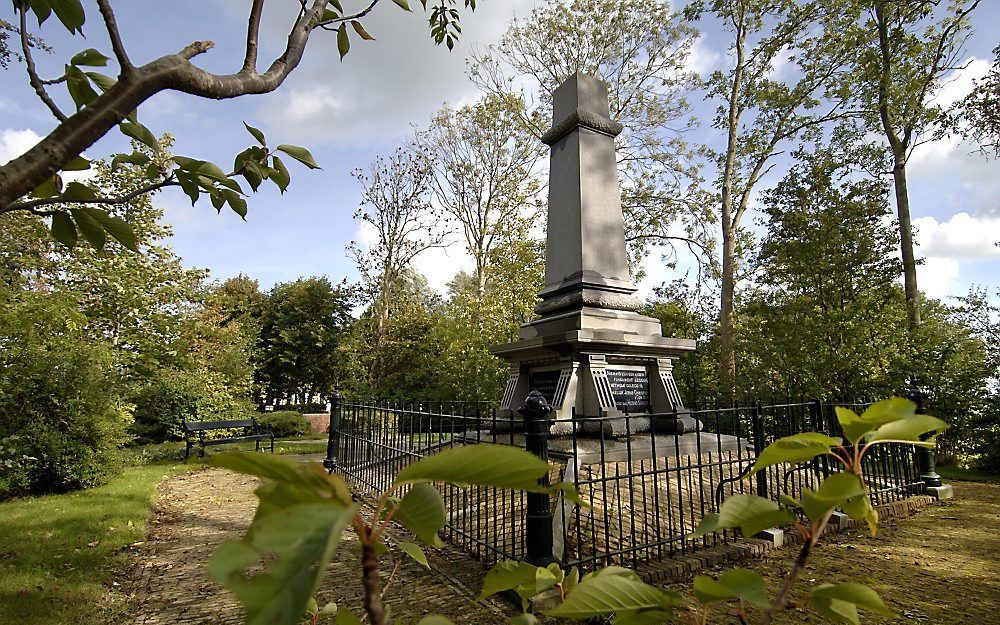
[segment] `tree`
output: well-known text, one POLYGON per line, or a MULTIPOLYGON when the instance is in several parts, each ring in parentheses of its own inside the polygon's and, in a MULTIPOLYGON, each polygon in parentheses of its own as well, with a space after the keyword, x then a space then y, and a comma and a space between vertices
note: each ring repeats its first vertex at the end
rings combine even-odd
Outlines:
POLYGON ((440 349, 430 360, 440 397, 461 400, 492 400, 500 397, 509 374, 509 364, 492 355, 489 350, 492 346, 517 340, 519 326, 532 318, 538 292, 544 285, 544 247, 540 242, 527 238, 523 232, 514 231, 490 254, 491 279, 481 294, 475 276, 459 272, 450 285, 450 298, 436 317, 432 343, 440 349))
MULTIPOLYGON (((123 254, 123 245, 115 241, 101 241, 97 232, 99 247, 79 246, 69 250, 56 248, 58 272, 53 272, 52 281, 60 288, 76 296, 78 308, 87 318, 90 335, 107 341, 119 351, 126 376, 131 381, 147 376, 160 367, 175 363, 184 350, 180 345, 186 321, 200 304, 202 283, 208 271, 183 267, 180 259, 165 241, 173 233, 168 225, 162 225, 163 209, 153 203, 153 193, 136 195, 127 202, 111 206, 107 215, 131 224, 139 254, 123 254)), ((99 160, 93 164, 94 175, 88 184, 102 195, 126 196, 142 187, 145 179, 143 168, 137 165, 119 163, 116 167, 99 160)), ((137 144, 136 153, 150 154, 154 151, 137 144)), ((161 150, 169 149, 168 137, 158 141, 161 150)))
POLYGON ((984 155, 1000 156, 1000 45, 993 49, 994 61, 987 75, 977 81, 972 91, 962 100, 958 102, 950 114, 943 130, 954 132, 977 144, 984 155))
POLYGON ((862 0, 855 3, 858 18, 842 41, 843 48, 854 62, 842 89, 854 95, 864 118, 871 128, 885 137, 892 159, 892 173, 910 328, 920 325, 920 294, 918 289, 908 191, 906 166, 913 149, 934 133, 946 119, 940 106, 932 100, 947 73, 959 68, 972 11, 978 6, 980 0, 965 0, 944 4, 934 0, 862 0))
POLYGON ((426 134, 435 175, 433 179, 435 196, 447 215, 458 223, 467 250, 474 260, 474 277, 478 297, 483 297, 490 278, 489 262, 498 244, 510 230, 523 231, 522 223, 533 223, 537 217, 539 183, 535 174, 535 167, 541 155, 538 141, 518 122, 524 115, 523 102, 505 101, 494 95, 488 95, 477 103, 455 110, 445 107, 434 116, 426 134))
POLYGON ((277 285, 270 291, 261 329, 261 359, 259 368, 267 394, 272 397, 297 396, 302 403, 309 402, 316 393, 330 393, 340 377, 337 356, 340 340, 351 320, 350 314, 353 304, 352 292, 343 285, 333 286, 327 278, 314 277, 277 285))
MULTIPOLYGON (((354 216, 375 231, 373 239, 364 249, 353 241, 349 249, 356 262, 362 278, 362 288, 374 304, 376 324, 374 342, 376 354, 381 353, 382 341, 391 309, 394 287, 399 285, 414 258, 422 252, 442 245, 448 232, 437 227, 441 220, 440 209, 431 203, 433 168, 427 149, 414 140, 398 148, 389 156, 378 156, 366 171, 358 169, 352 173, 362 186, 362 202, 354 216)), ((380 366, 377 359, 373 363, 373 372, 380 366)))
MULTIPOLYGON (((128 225, 109 216, 96 206, 116 205, 165 186, 180 186, 194 203, 201 195, 208 195, 218 211, 225 205, 245 217, 247 207, 239 176, 254 190, 267 178, 283 191, 289 184, 290 174, 276 152, 284 153, 311 168, 319 167, 305 148, 287 145, 269 148, 262 132, 250 126, 246 127, 257 143, 236 156, 234 167, 229 173, 207 161, 161 153, 154 135, 136 119, 136 110, 154 94, 171 90, 211 99, 226 99, 274 91, 299 65, 309 40, 317 30, 335 31, 341 60, 350 48, 349 26, 361 39, 373 39, 360 22, 379 4, 379 0, 364 3, 361 11, 345 11, 338 0, 311 0, 302 2, 284 48, 263 73, 258 71, 258 37, 265 0, 253 0, 249 12, 243 67, 231 74, 214 74, 195 65, 192 60, 215 46, 211 41, 195 41, 179 51, 138 66, 129 57, 110 0, 96 0, 118 71, 117 79, 88 69, 106 66, 112 59, 91 47, 71 57, 63 75, 47 81, 38 76, 31 49, 40 44, 28 31, 29 13, 42 25, 53 15, 72 34, 82 34, 86 16, 81 0, 13 0, 21 46, 30 85, 57 122, 53 130, 25 154, 0 167, 0 213, 22 210, 53 218, 53 236, 70 247, 75 242, 77 229, 95 245, 105 232, 129 247, 134 247, 128 225), (88 185, 74 181, 63 187, 59 172, 89 168, 89 162, 80 154, 115 127, 157 152, 152 158, 140 153, 123 158, 146 168, 147 184, 125 196, 100 196, 88 185), (64 82, 76 109, 66 114, 46 87, 64 82), (53 207, 64 203, 81 207, 73 212, 53 207)), ((440 0, 431 8, 429 21, 432 39, 452 48, 460 30, 457 0, 440 0)), ((407 0, 393 0, 395 4, 409 11, 407 0)), ((475 0, 462 0, 465 7, 475 9, 475 0)))
MULTIPOLYGON (((724 149, 716 153, 722 229, 721 298, 719 316, 720 352, 720 385, 723 393, 731 395, 735 389, 735 298, 738 279, 738 246, 742 221, 761 179, 771 171, 780 145, 841 115, 842 100, 820 101, 828 93, 836 75, 843 69, 848 51, 830 47, 840 36, 840 13, 835 9, 827 12, 819 2, 796 3, 791 1, 767 2, 755 0, 715 0, 708 6, 731 34, 730 55, 731 67, 712 73, 707 84, 709 96, 722 102, 712 125, 726 134, 724 149), (795 69, 794 77, 787 81, 774 77, 776 59, 786 53, 795 69)), ((688 17, 697 18, 700 14, 699 5, 691 5, 688 17)))
POLYGON ((898 368, 906 353, 905 338, 899 330, 905 323, 905 304, 895 283, 902 268, 894 256, 895 236, 887 215, 887 186, 880 180, 867 176, 864 171, 878 168, 881 151, 863 142, 863 132, 839 129, 825 146, 797 149, 795 163, 781 181, 763 196, 768 228, 760 250, 760 273, 765 277, 742 305, 740 351, 744 383, 739 390, 757 394, 781 390, 811 396, 857 397, 866 394, 883 394, 901 386, 904 380, 898 368))
POLYGON ((597 76, 609 85, 610 115, 625 126, 616 143, 627 239, 634 258, 643 256, 652 245, 678 246, 694 252, 696 259, 704 260, 710 246, 711 207, 697 185, 698 177, 684 133, 693 126, 684 93, 695 78, 685 67, 695 32, 672 13, 668 3, 639 0, 575 0, 571 3, 549 0, 524 20, 515 20, 497 46, 472 56, 471 77, 484 90, 520 113, 522 124, 537 137, 542 137, 551 107, 551 92, 575 71, 597 76), (524 95, 514 87, 526 78, 536 85, 542 99, 523 108, 524 95))

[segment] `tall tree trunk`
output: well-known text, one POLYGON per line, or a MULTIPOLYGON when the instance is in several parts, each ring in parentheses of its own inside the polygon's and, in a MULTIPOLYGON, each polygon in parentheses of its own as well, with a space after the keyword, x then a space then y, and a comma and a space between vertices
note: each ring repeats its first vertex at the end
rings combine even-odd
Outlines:
POLYGON ((745 61, 745 6, 737 15, 735 49, 736 60, 728 105, 728 127, 727 148, 722 179, 722 213, 721 218, 723 235, 722 286, 719 321, 720 349, 719 376, 720 391, 725 398, 732 398, 735 394, 735 379, 736 375, 734 337, 734 300, 736 276, 736 240, 739 224, 739 217, 734 218, 733 203, 733 181, 735 177, 737 138, 742 109, 741 98, 745 61))
POLYGON ((921 324, 920 303, 920 295, 917 284, 916 263, 913 246, 912 229, 906 175, 906 161, 905 154, 894 154, 894 164, 892 172, 900 237, 900 247, 903 265, 904 281, 904 290, 907 303, 909 327, 911 331, 917 328, 921 324))

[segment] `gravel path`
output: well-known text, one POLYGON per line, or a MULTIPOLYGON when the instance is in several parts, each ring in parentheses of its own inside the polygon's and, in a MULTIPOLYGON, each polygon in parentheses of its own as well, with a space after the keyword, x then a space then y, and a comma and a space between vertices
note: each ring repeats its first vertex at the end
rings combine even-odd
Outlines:
MULTIPOLYGON (((212 468, 185 473, 169 478, 159 485, 148 540, 134 548, 134 564, 127 583, 137 606, 137 614, 130 625, 168 625, 242 624, 243 612, 235 597, 207 577, 203 566, 222 541, 241 537, 251 520, 257 503, 252 490, 260 483, 254 478, 212 468)), ((455 549, 448 547, 437 551, 429 550, 430 571, 408 559, 400 567, 385 596, 395 622, 406 625, 429 613, 444 614, 460 625, 503 623, 508 607, 497 603, 474 601, 484 574, 482 566, 455 549)), ((358 561, 359 552, 356 536, 348 530, 344 535, 318 593, 320 604, 331 601, 351 608, 360 616, 362 597, 358 561)), ((383 579, 387 578, 394 564, 389 559, 383 559, 383 579)), ((399 530, 393 534, 404 540, 412 540, 399 530)))

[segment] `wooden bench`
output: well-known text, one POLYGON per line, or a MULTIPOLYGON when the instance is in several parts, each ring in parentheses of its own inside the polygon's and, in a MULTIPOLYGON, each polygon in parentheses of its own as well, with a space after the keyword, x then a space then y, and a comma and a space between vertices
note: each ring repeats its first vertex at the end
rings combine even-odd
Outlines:
POLYGON ((205 446, 219 445, 247 441, 255 441, 255 451, 261 451, 261 442, 270 440, 270 452, 274 454, 274 434, 262 428, 255 418, 244 420, 207 421, 193 422, 183 421, 183 426, 185 433, 185 461, 189 456, 192 448, 196 442, 200 444, 200 457, 205 457, 205 446), (216 439, 206 439, 205 434, 211 430, 242 429, 245 434, 216 439))

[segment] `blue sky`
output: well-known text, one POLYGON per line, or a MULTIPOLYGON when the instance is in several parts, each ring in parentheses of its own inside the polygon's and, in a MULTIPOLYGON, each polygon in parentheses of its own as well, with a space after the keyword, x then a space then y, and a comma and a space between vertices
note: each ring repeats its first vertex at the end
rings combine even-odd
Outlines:
MULTIPOLYGON (((160 93, 140 110, 140 119, 156 133, 174 132, 176 153, 214 160, 224 167, 251 141, 240 120, 263 129, 272 143, 297 143, 311 149, 323 171, 294 168, 291 188, 282 196, 269 185, 252 197, 246 223, 228 209, 218 215, 207 201, 192 207, 180 190, 167 190, 157 197, 176 233, 170 243, 188 266, 207 267, 217 279, 243 273, 259 279, 264 287, 301 276, 326 275, 336 281, 357 276, 344 248, 360 234, 352 218, 360 192, 350 172, 395 146, 416 125, 422 125, 443 104, 464 104, 477 98, 476 87, 465 77, 465 58, 471 47, 495 43, 513 15, 526 15, 536 0, 485 0, 463 20, 464 38, 454 52, 433 45, 426 32, 426 17, 414 1, 415 13, 404 13, 387 0, 364 23, 377 42, 356 41, 344 62, 339 62, 333 35, 320 32, 310 43, 303 63, 277 93, 215 103, 176 93, 160 93)), ((933 296, 962 295, 972 283, 997 286, 1000 251, 993 243, 1000 241, 1000 164, 970 153, 972 148, 949 140, 923 146, 910 165, 911 197, 921 255, 927 259, 920 276, 920 287, 933 296)), ((216 48, 196 59, 200 67, 219 72, 237 71, 242 61, 247 0, 174 0, 170 2, 133 1, 114 3, 125 41, 134 62, 141 63, 179 49, 194 40, 212 39, 216 48)), ((0 162, 17 155, 51 129, 54 122, 31 91, 19 64, 0 73, 0 162)), ((968 69, 944 88, 941 98, 957 98, 987 66, 1000 29, 1000 1, 984 2, 975 19, 976 31, 967 43, 968 69)), ((38 58, 43 76, 57 76, 66 57, 91 46, 111 54, 94 5, 87 2, 86 39, 72 38, 47 24, 43 33, 58 52, 38 58)), ((263 24, 261 66, 279 53, 298 4, 296 0, 270 0, 263 24)), ((467 260, 458 248, 432 252, 417 260, 418 268, 440 289, 467 260)), ((710 23, 703 32, 691 65, 706 72, 725 60, 725 41, 710 23)), ((643 292, 674 275, 653 255, 647 262, 643 292)), ((86 152, 96 158, 127 147, 125 139, 115 131, 86 152)), ((695 102, 695 114, 706 121, 715 104, 695 102)), ((713 128, 701 127, 692 138, 715 140, 713 128)), ((11 20, 9 4, 0 16, 11 20)))

